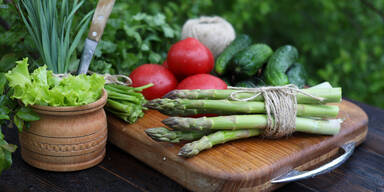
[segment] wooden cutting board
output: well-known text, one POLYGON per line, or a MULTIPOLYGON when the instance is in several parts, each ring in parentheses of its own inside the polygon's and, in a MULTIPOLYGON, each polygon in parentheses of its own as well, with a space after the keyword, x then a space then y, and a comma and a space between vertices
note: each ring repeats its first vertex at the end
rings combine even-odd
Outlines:
POLYGON ((175 144, 163 142, 155 142, 144 133, 145 128, 164 126, 160 121, 168 117, 156 111, 149 110, 144 117, 134 124, 129 125, 111 115, 108 116, 109 140, 114 144, 192 191, 270 191, 282 185, 280 184, 271 184, 270 180, 295 168, 299 170, 306 170, 321 165, 338 154, 340 145, 354 140, 358 145, 365 139, 367 132, 368 117, 363 110, 351 102, 344 101, 339 104, 340 108, 339 118, 344 119, 340 133, 334 136, 326 136, 295 133, 292 137, 276 140, 270 140, 255 137, 226 143, 202 152, 198 155, 188 159, 177 156, 177 153, 184 143, 175 144))

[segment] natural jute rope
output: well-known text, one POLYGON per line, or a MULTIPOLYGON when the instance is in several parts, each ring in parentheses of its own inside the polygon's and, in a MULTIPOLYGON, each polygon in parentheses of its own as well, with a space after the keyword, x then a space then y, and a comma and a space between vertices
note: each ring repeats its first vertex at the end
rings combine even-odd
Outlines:
MULTIPOLYGON (((132 83, 132 81, 128 76, 124 75, 120 75, 102 74, 97 74, 103 76, 105 80, 105 84, 114 84, 127 85, 131 85, 132 83), (120 81, 119 78, 125 79, 123 80, 125 81, 120 81)), ((54 76, 59 78, 61 79, 66 77, 70 74, 54 74, 54 76)), ((89 71, 87 72, 91 74, 95 73, 96 72, 89 71)))
POLYGON ((296 120, 297 106, 297 102, 296 95, 299 93, 313 98, 320 101, 324 101, 324 98, 314 96, 304 92, 299 89, 296 85, 290 84, 291 85, 279 86, 262 87, 256 88, 250 88, 230 87, 228 88, 238 90, 231 93, 230 98, 231 100, 244 101, 248 101, 253 99, 261 95, 264 97, 265 107, 267 115, 267 125, 262 135, 267 138, 278 138, 292 134, 295 130, 296 120), (239 93, 253 93, 253 95, 247 98, 238 98, 239 93))
POLYGON ((106 82, 106 84, 114 84, 112 83, 123 85, 130 85, 132 84, 132 80, 127 76, 125 75, 115 75, 105 74, 103 75, 106 82), (121 78, 125 80, 126 81, 120 81, 119 78, 121 78))

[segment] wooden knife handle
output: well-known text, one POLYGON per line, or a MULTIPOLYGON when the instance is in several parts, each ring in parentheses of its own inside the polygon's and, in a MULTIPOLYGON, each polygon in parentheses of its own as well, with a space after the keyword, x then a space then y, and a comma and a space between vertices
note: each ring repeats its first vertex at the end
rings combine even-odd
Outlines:
POLYGON ((104 29, 115 2, 115 0, 99 0, 94 14, 93 16, 91 25, 90 30, 88 34, 88 38, 94 40, 98 42, 100 39, 103 33, 104 29))

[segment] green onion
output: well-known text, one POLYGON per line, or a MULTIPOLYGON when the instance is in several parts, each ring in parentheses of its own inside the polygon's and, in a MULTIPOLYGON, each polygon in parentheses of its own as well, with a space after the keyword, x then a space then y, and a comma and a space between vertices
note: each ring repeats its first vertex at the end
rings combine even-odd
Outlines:
POLYGON ((93 11, 91 11, 83 17, 81 21, 74 27, 73 22, 75 14, 84 3, 84 1, 73 0, 70 6, 69 0, 62 0, 59 4, 57 0, 19 0, 17 3, 17 7, 30 35, 44 62, 47 66, 49 70, 51 70, 55 73, 67 73, 70 65, 70 59, 76 48, 79 45, 81 38, 86 30, 91 18, 93 11))

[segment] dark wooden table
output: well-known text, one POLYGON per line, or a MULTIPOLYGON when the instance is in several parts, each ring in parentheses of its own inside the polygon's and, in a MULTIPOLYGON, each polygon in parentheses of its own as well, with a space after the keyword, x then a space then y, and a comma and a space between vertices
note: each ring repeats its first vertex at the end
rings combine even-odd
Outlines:
MULTIPOLYGON (((13 164, 11 168, 3 172, 0 178, 0 191, 5 191, 9 192, 18 191, 47 191, 51 192, 62 191, 103 191, 107 192, 140 191, 188 191, 177 183, 170 179, 111 144, 107 144, 107 156, 102 163, 95 167, 82 171, 67 173, 59 173, 43 171, 32 167, 26 164, 21 158, 19 150, 13 155, 13 164)), ((351 158, 343 165, 331 173, 318 176, 314 178, 288 184, 276 191, 346 191, 350 192, 359 191, 384 191, 384 110, 360 103, 356 103, 365 110, 369 117, 369 129, 366 141, 360 146, 356 150, 351 158)), ((7 140, 12 143, 18 143, 16 129, 9 129, 3 128, 7 140)))

